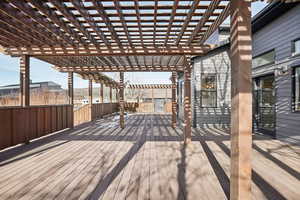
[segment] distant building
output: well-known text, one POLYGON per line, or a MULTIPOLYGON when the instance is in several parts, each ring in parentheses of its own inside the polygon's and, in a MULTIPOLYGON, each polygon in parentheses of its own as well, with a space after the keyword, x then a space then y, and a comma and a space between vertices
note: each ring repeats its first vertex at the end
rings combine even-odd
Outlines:
MULTIPOLYGON (((51 92, 55 92, 59 93, 64 91, 60 85, 56 83, 51 81, 46 81, 48 82, 34 82, 36 83, 31 82, 30 85, 30 90, 36 92, 40 92, 44 91, 51 92)), ((0 86, 0 97, 11 96, 16 96, 19 94, 20 90, 20 84, 14 84, 12 85, 0 86)))

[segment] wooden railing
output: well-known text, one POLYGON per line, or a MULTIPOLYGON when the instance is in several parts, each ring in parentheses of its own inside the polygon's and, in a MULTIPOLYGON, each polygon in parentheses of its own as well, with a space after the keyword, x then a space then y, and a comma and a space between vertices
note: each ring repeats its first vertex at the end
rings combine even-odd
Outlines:
MULTIPOLYGON (((135 103, 133 102, 126 102, 125 105, 125 111, 130 112, 147 113, 153 113, 155 112, 154 103, 150 102, 135 103)), ((168 102, 164 104, 163 111, 165 113, 171 113, 172 111, 172 103, 170 102, 168 102)))
POLYGON ((105 116, 106 115, 114 113, 119 111, 119 104, 117 103, 100 103, 96 104, 92 104, 92 119, 94 119, 105 116))
POLYGON ((103 116, 117 112, 118 112, 118 103, 100 103, 96 104, 92 104, 92 109, 90 109, 90 105, 85 105, 78 109, 74 111, 74 125, 78 125, 85 122, 88 122, 97 118, 103 117, 103 116))
POLYGON ((33 139, 38 138, 57 131, 73 127, 73 105, 48 105, 46 106, 41 106, 19 107, 6 107, 0 108, 0 149, 2 149, 19 144, 28 142, 33 139))

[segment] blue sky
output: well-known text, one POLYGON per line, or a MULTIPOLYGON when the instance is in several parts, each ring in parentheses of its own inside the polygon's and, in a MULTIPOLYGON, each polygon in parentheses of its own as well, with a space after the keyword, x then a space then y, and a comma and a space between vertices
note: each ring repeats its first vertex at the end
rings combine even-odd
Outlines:
MULTIPOLYGON (((58 72, 56 70, 52 69, 50 64, 41 61, 36 59, 32 58, 30 63, 31 69, 31 79, 33 82, 44 81, 52 81, 56 82, 60 84, 65 88, 67 87, 67 74, 58 72)), ((0 86, 10 84, 14 84, 19 83, 19 59, 11 57, 6 55, 0 54, 0 86)), ((169 83, 170 73, 164 72, 136 72, 132 73, 126 73, 125 77, 132 82, 147 83, 169 83)), ((266 6, 266 3, 261 2, 252 3, 252 16, 259 12, 262 8, 266 6)), ((87 80, 83 80, 76 76, 75 75, 74 82, 76 88, 81 88, 88 86, 87 80)))

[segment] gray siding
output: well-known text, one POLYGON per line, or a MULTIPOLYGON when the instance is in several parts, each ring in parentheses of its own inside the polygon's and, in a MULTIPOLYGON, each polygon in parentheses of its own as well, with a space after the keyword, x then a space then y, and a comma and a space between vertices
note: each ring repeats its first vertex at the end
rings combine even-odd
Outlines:
MULTIPOLYGON (((275 49, 276 55, 276 62, 271 65, 261 67, 253 68, 253 77, 256 77, 268 74, 275 74, 276 102, 276 134, 277 138, 294 142, 300 142, 300 112, 296 113, 292 111, 291 102, 292 104, 292 76, 291 72, 285 75, 279 75, 275 72, 277 68, 284 66, 289 66, 290 63, 300 58, 291 58, 292 41, 300 37, 300 5, 299 5, 264 27, 253 35, 253 55, 254 57, 270 50, 275 49)), ((228 55, 228 48, 226 49, 219 48, 219 52, 215 50, 204 57, 198 57, 194 59, 194 64, 192 74, 193 101, 194 121, 195 125, 199 126, 220 125, 230 125, 230 79, 230 61, 228 55), (201 108, 200 99, 201 73, 218 73, 218 108, 201 108)))
MULTIPOLYGON (((278 139, 286 140, 292 142, 300 142, 300 112, 293 112, 292 107, 292 70, 290 70, 288 74, 282 75, 276 75, 275 82, 276 80, 276 133, 278 139)), ((285 62, 278 65, 278 66, 282 66, 287 65, 291 62, 285 62)))
POLYGON ((204 57, 200 57, 194 60, 192 75, 193 79, 193 104, 193 112, 194 126, 201 126, 199 127, 214 125, 224 125, 228 126, 230 123, 230 94, 231 76, 229 56, 228 47, 221 47, 220 49, 204 57), (201 73, 215 73, 217 76, 217 108, 202 108, 201 105, 201 73))
POLYGON ((260 30, 253 35, 253 56, 256 56, 270 50, 275 49, 276 59, 275 64, 270 65, 253 69, 253 76, 258 76, 270 73, 275 73, 276 100, 276 136, 278 139, 287 140, 291 142, 300 141, 300 113, 296 113, 292 112, 292 76, 291 72, 285 75, 279 75, 275 72, 277 68, 287 66, 297 58, 291 58, 292 54, 292 41, 300 37, 300 4, 260 30))
POLYGON ((300 5, 298 5, 269 24, 264 27, 253 35, 253 55, 254 57, 270 50, 275 49, 276 55, 276 62, 287 58, 291 56, 292 43, 290 42, 300 37, 300 5))

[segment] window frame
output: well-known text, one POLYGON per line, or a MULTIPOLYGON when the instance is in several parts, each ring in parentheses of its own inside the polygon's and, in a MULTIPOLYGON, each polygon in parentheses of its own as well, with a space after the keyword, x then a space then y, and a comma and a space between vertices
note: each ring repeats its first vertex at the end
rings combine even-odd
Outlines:
POLYGON ((270 65, 275 64, 276 58, 276 53, 275 49, 271 49, 271 50, 266 51, 254 57, 252 57, 252 63, 251 63, 254 68, 267 66, 270 65), (257 66, 254 66, 253 64, 253 60, 264 55, 265 54, 271 53, 269 52, 274 52, 274 58, 272 62, 265 64, 257 66))
MULTIPOLYGON (((300 66, 295 66, 297 67, 293 67, 292 74, 292 88, 291 86, 292 92, 292 100, 291 104, 292 108, 292 112, 296 113, 300 113, 300 108, 298 109, 296 109, 296 70, 299 69, 300 69, 300 66)), ((300 72, 299 74, 299 79, 300 77, 300 72)), ((299 84, 299 88, 300 90, 300 86, 299 84)), ((299 94, 300 96, 300 92, 299 90, 299 94)))
POLYGON ((295 47, 296 42, 300 42, 300 38, 297 38, 291 41, 292 45, 291 54, 292 52, 292 57, 300 56, 300 52, 298 53, 295 52, 296 47, 295 49, 296 45, 295 47))
POLYGON ((203 108, 217 108, 218 106, 217 100, 218 94, 217 89, 218 91, 217 82, 218 82, 217 79, 217 73, 201 73, 200 82, 201 80, 200 87, 200 107, 203 108), (208 75, 216 77, 215 78, 215 89, 213 90, 209 89, 205 90, 207 89, 202 89, 202 80, 204 79, 202 79, 204 75, 208 75), (210 92, 215 93, 215 99, 214 106, 204 106, 203 103, 203 95, 202 93, 205 92, 210 92))

